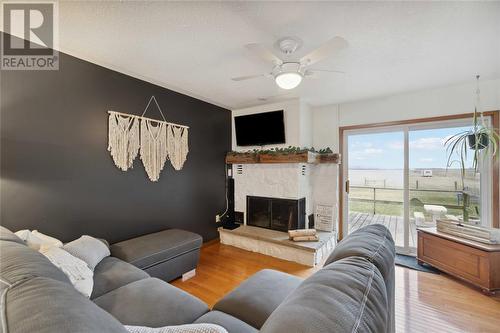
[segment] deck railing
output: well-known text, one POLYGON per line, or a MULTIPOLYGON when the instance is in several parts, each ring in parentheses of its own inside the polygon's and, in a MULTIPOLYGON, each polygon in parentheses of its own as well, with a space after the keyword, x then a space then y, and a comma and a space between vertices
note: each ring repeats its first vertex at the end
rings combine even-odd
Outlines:
MULTIPOLYGON (((376 203, 385 204, 403 205, 403 201, 395 200, 383 200, 377 199, 377 190, 381 190, 385 191, 389 190, 398 191, 403 191, 403 188, 384 187, 362 186, 352 186, 352 185, 348 187, 351 189, 360 189, 371 190, 372 194, 372 198, 355 198, 350 195, 349 198, 350 201, 363 202, 369 202, 373 203, 373 214, 376 214, 376 203)), ((437 202, 424 202, 419 200, 421 203, 421 205, 439 205, 447 208, 448 209, 456 209, 463 210, 468 207, 466 201, 462 200, 463 196, 463 191, 453 190, 422 189, 409 189, 410 193, 413 192, 423 192, 446 193, 454 193, 457 198, 457 205, 447 203, 437 202)))

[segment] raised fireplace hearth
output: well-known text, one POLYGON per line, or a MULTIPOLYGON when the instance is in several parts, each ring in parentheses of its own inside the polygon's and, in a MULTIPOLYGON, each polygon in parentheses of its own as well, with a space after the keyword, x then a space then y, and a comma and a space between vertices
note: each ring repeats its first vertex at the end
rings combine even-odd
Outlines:
POLYGON ((297 200, 254 196, 247 196, 247 225, 253 226, 285 232, 289 230, 305 228, 306 212, 306 199, 302 198, 297 200))

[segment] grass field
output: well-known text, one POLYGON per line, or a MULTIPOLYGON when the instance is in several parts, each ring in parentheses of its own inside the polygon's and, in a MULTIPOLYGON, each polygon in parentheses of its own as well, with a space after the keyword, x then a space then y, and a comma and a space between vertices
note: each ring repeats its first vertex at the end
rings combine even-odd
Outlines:
MULTIPOLYGON (((462 186, 459 172, 455 170, 449 171, 438 169, 433 171, 433 177, 422 177, 420 171, 413 171, 410 175, 410 216, 413 217, 413 212, 423 212, 427 221, 433 218, 424 211, 423 204, 431 204, 445 206, 448 210, 447 214, 451 214, 456 216, 460 216, 464 213, 461 208, 463 204, 460 190, 462 186)), ((349 207, 350 211, 379 214, 401 216, 403 215, 403 192, 402 187, 387 187, 385 188, 378 185, 386 183, 382 172, 378 178, 376 173, 372 170, 369 174, 370 179, 365 179, 362 185, 358 179, 356 186, 351 184, 349 198, 349 207), (376 202, 374 207, 374 195, 376 200, 385 202, 376 202), (374 184, 370 186, 365 184, 374 184)), ((471 203, 467 210, 470 217, 479 217, 478 213, 480 208, 479 199, 479 176, 469 172, 469 176, 465 181, 467 192, 471 194, 471 203)))

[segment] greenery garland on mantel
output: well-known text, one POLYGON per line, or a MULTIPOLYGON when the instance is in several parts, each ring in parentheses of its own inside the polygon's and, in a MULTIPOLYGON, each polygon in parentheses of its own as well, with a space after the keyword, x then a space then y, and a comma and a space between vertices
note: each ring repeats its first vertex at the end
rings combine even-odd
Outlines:
POLYGON ((308 152, 320 154, 331 154, 334 152, 328 147, 318 150, 313 147, 309 148, 305 147, 304 148, 293 146, 289 146, 283 148, 279 147, 266 149, 256 149, 244 151, 232 151, 228 153, 229 155, 250 154, 263 154, 278 155, 278 154, 282 155, 299 154, 308 152))

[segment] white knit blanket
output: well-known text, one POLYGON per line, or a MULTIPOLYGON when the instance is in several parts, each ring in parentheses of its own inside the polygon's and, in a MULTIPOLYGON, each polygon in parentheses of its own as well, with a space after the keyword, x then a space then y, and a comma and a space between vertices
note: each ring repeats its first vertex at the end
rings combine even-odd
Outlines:
POLYGON ((198 324, 192 324, 173 326, 168 326, 157 328, 153 328, 141 326, 131 326, 125 325, 125 328, 131 333, 228 333, 226 329, 221 326, 213 324, 207 324, 202 323, 198 324))
POLYGON ((84 261, 72 255, 61 248, 53 246, 49 248, 45 248, 39 251, 47 258, 67 276, 73 285, 80 293, 89 298, 93 289, 93 272, 84 261))

